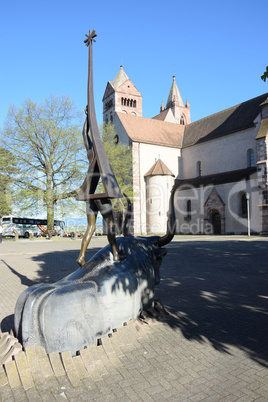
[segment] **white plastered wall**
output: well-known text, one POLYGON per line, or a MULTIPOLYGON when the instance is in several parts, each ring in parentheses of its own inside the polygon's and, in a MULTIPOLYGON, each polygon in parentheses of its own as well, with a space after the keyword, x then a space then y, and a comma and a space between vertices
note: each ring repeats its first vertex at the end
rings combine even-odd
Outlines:
POLYGON ((170 191, 173 186, 174 180, 173 176, 167 175, 158 175, 156 176, 152 176, 146 177, 146 194, 147 206, 146 210, 147 214, 147 233, 158 234, 162 234, 166 232, 167 226, 167 221, 169 206, 170 191))
POLYGON ((180 174, 180 179, 184 179, 197 177, 197 162, 200 161, 202 166, 202 176, 247 168, 247 152, 249 149, 253 149, 256 163, 256 134, 257 136, 260 120, 260 115, 256 120, 256 127, 225 136, 223 137, 182 149, 183 178, 180 174))
MULTIPOLYGON (((134 160, 134 165, 133 167, 134 171, 138 172, 138 177, 136 181, 136 186, 135 190, 136 194, 136 198, 134 208, 135 214, 134 221, 135 233, 145 234, 147 233, 146 216, 146 181, 144 176, 159 158, 160 158, 176 177, 178 174, 178 162, 181 152, 179 148, 172 148, 155 145, 139 143, 133 143, 133 145, 139 153, 139 157, 134 160)), ((166 214, 165 207, 165 195, 163 201, 163 214, 166 214)), ((175 178, 171 177, 172 185, 175 178)), ((167 186, 166 182, 163 186, 167 186)), ((162 193, 165 194, 164 190, 162 193)))
POLYGON ((218 194, 225 205, 225 233, 229 234, 233 233, 236 234, 247 233, 248 226, 247 216, 242 216, 241 211, 241 196, 243 192, 248 192, 250 195, 249 205, 250 203, 250 221, 251 231, 258 233, 261 231, 261 219, 260 210, 257 206, 259 203, 259 193, 257 183, 257 178, 255 173, 250 180, 242 180, 238 182, 223 184, 215 186, 209 186, 196 188, 180 191, 176 190, 175 201, 175 206, 177 222, 177 233, 191 234, 204 233, 205 224, 204 223, 204 205, 208 198, 213 188, 215 188, 218 194), (186 214, 185 212, 186 200, 191 200, 191 219, 185 219, 186 214))

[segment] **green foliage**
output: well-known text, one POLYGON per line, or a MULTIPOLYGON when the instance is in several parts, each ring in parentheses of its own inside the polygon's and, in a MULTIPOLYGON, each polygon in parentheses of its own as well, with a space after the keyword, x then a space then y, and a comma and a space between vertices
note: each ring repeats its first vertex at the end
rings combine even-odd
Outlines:
POLYGON ((0 217, 4 215, 11 214, 12 210, 12 192, 13 194, 12 185, 12 175, 16 173, 16 169, 14 157, 9 151, 0 146, 0 217))
MULTIPOLYGON (((133 200, 133 184, 132 180, 133 172, 132 155, 131 148, 127 145, 121 142, 117 142, 117 136, 114 127, 111 123, 101 125, 101 135, 105 150, 120 188, 121 192, 127 194, 130 199, 133 200)), ((114 209, 122 209, 122 205, 120 208, 116 199, 114 202, 114 209)))
POLYGON ((1 140, 5 148, 13 154, 18 171, 18 173, 12 177, 17 190, 13 196, 16 204, 20 206, 20 210, 30 210, 36 213, 46 207, 49 231, 53 229, 54 215, 54 207, 57 203, 67 201, 75 197, 84 178, 87 166, 81 132, 81 116, 68 97, 55 97, 51 96, 42 103, 38 104, 29 99, 25 100, 21 107, 10 106, 4 129, 1 136, 1 140))
POLYGON ((262 76, 261 77, 261 78, 265 83, 267 78, 268 80, 268 67, 267 65, 266 70, 262 76))

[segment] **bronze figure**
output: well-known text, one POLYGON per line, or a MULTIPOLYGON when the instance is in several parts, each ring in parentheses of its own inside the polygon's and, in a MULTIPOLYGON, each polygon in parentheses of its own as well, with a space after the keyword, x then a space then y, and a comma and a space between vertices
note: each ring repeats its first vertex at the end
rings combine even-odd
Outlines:
POLYGON ((175 189, 173 188, 171 193, 167 227, 167 233, 162 237, 157 236, 147 237, 135 237, 130 234, 131 204, 127 196, 128 207, 123 228, 124 237, 115 237, 113 214, 111 199, 123 197, 121 193, 106 154, 99 134, 94 107, 92 73, 92 42, 96 36, 95 31, 90 31, 86 44, 89 48, 88 105, 86 111, 86 118, 83 128, 83 137, 89 163, 89 169, 85 180, 76 199, 86 201, 88 225, 87 230, 83 238, 81 250, 77 262, 83 266, 54 284, 38 283, 26 289, 18 298, 15 309, 14 321, 16 335, 24 347, 32 345, 45 347, 46 353, 69 351, 74 355, 88 345, 97 343, 100 338, 105 337, 126 322, 139 316, 143 310, 148 311, 154 318, 156 313, 154 309, 155 286, 160 283, 160 265, 167 251, 163 247, 171 241, 175 233, 176 225, 175 209, 174 205, 175 189), (99 210, 108 225, 108 239, 110 244, 105 247, 97 253, 86 264, 84 259, 86 249, 95 230, 96 218, 99 210), (103 183, 104 193, 95 193, 100 178, 103 183))
POLYGON ((86 35, 87 39, 84 41, 89 48, 88 84, 87 89, 87 100, 86 117, 82 133, 89 163, 87 175, 81 188, 77 196, 77 201, 86 201, 87 215, 87 228, 82 241, 81 250, 77 261, 80 266, 85 265, 85 253, 89 243, 96 228, 96 222, 98 211, 101 213, 107 225, 108 233, 107 237, 111 247, 115 261, 119 260, 116 244, 116 239, 114 227, 114 220, 111 199, 116 198, 123 198, 107 156, 99 133, 95 111, 93 89, 93 69, 92 42, 97 35, 94 30, 89 32, 89 35, 86 35), (103 181, 104 193, 95 193, 100 178, 103 181), (91 137, 89 136, 89 130, 91 137))

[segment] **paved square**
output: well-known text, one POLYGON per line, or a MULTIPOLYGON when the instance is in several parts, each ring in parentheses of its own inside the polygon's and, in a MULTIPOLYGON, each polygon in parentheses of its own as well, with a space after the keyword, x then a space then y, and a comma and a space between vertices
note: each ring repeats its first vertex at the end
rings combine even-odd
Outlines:
MULTIPOLYGON (((36 365, 36 370, 19 372, 20 379, 12 386, 6 382, 5 368, 0 368, 0 400, 71 400, 75 401, 84 400, 161 401, 165 400, 180 401, 268 401, 268 238, 255 237, 223 236, 216 237, 196 236, 177 236, 168 247, 168 251, 161 268, 162 280, 155 293, 171 313, 159 322, 148 320, 151 325, 133 322, 117 331, 113 337, 104 341, 92 364, 88 358, 89 349, 71 360, 68 355, 52 356, 46 372, 36 365), (28 387, 23 384, 26 372, 31 380, 28 387), (69 361, 71 369, 65 373, 61 368, 69 361)), ((2 332, 9 331, 13 326, 13 316, 16 300, 22 291, 35 283, 56 281, 77 268, 75 261, 80 247, 80 240, 63 239, 51 240, 34 240, 4 241, 0 246, 0 319, 2 332)), ((93 238, 87 259, 107 243, 106 237, 93 238)), ((30 350, 25 354, 29 359, 30 350)), ((19 367, 19 360, 15 364, 19 367)))

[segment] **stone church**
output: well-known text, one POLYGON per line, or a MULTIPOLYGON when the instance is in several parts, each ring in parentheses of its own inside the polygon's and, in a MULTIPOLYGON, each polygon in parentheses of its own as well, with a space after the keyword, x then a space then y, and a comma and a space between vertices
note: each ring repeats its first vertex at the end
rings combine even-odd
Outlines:
POLYGON ((167 214, 171 189, 175 186, 176 190, 174 203, 177 221, 176 232, 184 234, 235 234, 248 233, 249 227, 251 233, 268 233, 268 182, 267 178, 268 148, 268 93, 261 95, 192 123, 190 115, 190 106, 187 99, 184 104, 174 76, 166 105, 161 104, 160 113, 152 118, 142 117, 142 95, 129 78, 122 67, 112 82, 107 83, 103 99, 103 121, 114 125, 116 133, 116 141, 120 141, 131 147, 133 158, 133 185, 136 196, 133 205, 133 229, 135 234, 158 234, 166 231, 167 214))

